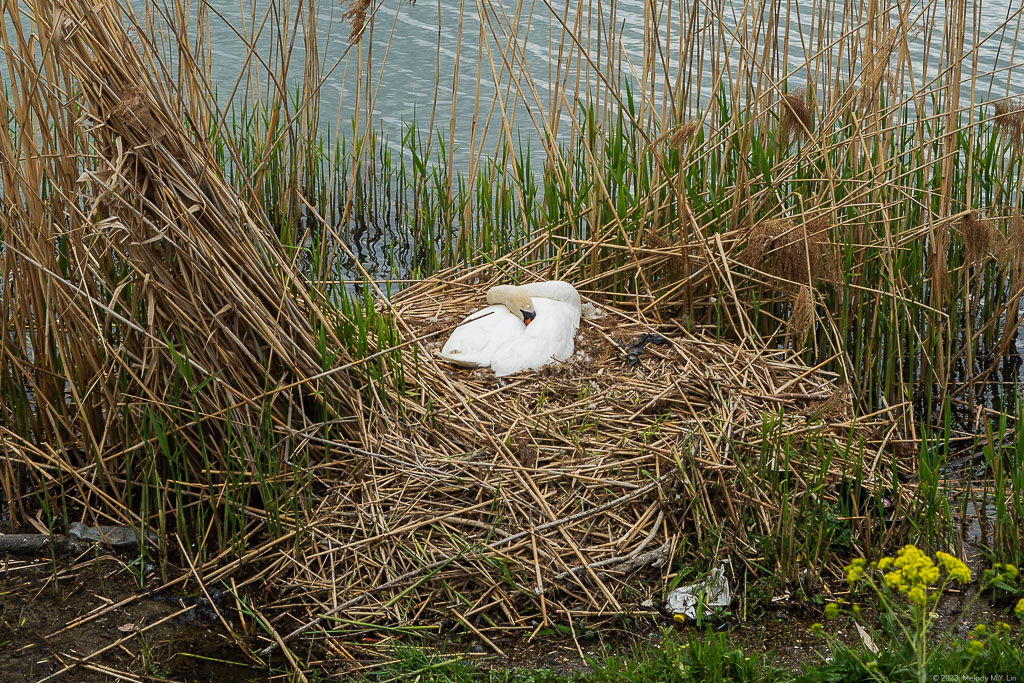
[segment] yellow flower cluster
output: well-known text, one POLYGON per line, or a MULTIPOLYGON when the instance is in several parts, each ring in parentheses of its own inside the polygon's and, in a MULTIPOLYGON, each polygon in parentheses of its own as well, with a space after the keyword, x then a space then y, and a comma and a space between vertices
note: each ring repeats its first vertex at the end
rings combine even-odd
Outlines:
POLYGON ((905 594, 910 602, 919 605, 925 605, 928 587, 937 583, 940 577, 940 570, 929 557, 916 547, 912 545, 907 545, 899 551, 896 558, 883 558, 883 560, 892 559, 892 562, 879 563, 879 569, 891 567, 894 569, 884 574, 884 580, 889 588, 905 594))
POLYGON ((854 558, 846 568, 846 579, 848 583, 852 585, 863 576, 866 566, 866 561, 862 558, 854 558))
MULTIPOLYGON (((936 558, 952 579, 957 581, 962 584, 968 583, 971 579, 971 572, 963 562, 950 554, 939 551, 936 554, 936 558)), ((1010 564, 1006 567, 1012 567, 1010 564)), ((1014 572, 1017 568, 1013 568, 1014 572)))
POLYGON ((1016 566, 1008 563, 1006 564, 994 563, 994 569, 998 571, 1002 580, 1007 581, 1011 581, 1017 578, 1019 572, 1016 566))
POLYGON ((1017 603, 1014 610, 1015 614, 1019 617, 1024 618, 1024 598, 1021 598, 1017 603))
MULTIPOLYGON (((949 578, 960 583, 968 583, 971 579, 971 572, 963 562, 950 554, 940 551, 935 554, 938 564, 914 545, 907 545, 897 553, 896 557, 885 557, 870 565, 882 572, 885 583, 891 589, 904 594, 911 603, 922 606, 927 602, 928 589, 937 585, 941 576, 940 567, 946 572, 949 578)), ((868 568, 866 560, 857 557, 845 569, 847 582, 852 585, 864 576, 868 568)), ((1003 571, 1008 574, 1017 569, 1007 564, 1003 571)))

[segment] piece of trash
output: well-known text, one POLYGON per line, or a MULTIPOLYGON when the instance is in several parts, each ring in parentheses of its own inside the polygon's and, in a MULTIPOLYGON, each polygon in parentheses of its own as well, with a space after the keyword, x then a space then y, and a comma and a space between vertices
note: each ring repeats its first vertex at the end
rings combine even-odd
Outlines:
POLYGON ((670 592, 666 598, 665 609, 677 620, 689 619, 696 620, 698 605, 703 606, 702 615, 705 611, 727 607, 731 602, 731 594, 723 563, 718 566, 714 568, 706 579, 689 585, 680 587, 670 592))
POLYGON ((659 334, 644 333, 637 338, 632 344, 620 346, 626 355, 626 360, 628 368, 632 368, 640 363, 640 355, 643 351, 646 344, 651 343, 658 345, 667 345, 671 343, 667 338, 659 334))
POLYGON ((855 622, 855 625, 858 632, 866 649, 875 654, 878 654, 878 647, 875 645, 871 636, 859 623, 855 622))
MULTIPOLYGON (((103 543, 112 548, 133 548, 138 546, 140 538, 137 530, 130 527, 101 525, 97 527, 89 527, 80 522, 72 522, 69 528, 69 538, 74 541, 82 541, 103 543)), ((152 532, 146 533, 146 539, 149 543, 156 544, 158 539, 152 532)))
POLYGON ((582 317, 588 320, 597 320, 606 317, 608 314, 598 308, 591 302, 585 302, 581 308, 581 313, 582 317))

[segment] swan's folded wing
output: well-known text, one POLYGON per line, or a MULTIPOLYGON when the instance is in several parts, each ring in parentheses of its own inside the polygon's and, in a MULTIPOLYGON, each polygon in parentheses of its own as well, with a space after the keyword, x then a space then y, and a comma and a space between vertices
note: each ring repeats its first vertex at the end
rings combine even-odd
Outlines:
POLYGON ((439 354, 443 359, 464 367, 485 367, 490 365, 496 349, 515 340, 526 330, 523 322, 502 305, 494 305, 468 316, 462 324, 454 330, 439 354))

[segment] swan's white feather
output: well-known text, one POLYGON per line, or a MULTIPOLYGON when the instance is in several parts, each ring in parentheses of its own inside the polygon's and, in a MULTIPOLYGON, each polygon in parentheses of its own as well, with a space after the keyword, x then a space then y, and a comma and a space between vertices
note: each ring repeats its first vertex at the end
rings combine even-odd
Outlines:
POLYGON ((442 358, 463 367, 487 367, 505 340, 522 336, 526 327, 523 322, 502 304, 489 306, 469 316, 454 331, 440 352, 442 358))
POLYGON ((536 370, 555 360, 566 360, 574 352, 574 339, 579 325, 580 315, 579 299, 574 289, 565 283, 538 283, 538 285, 564 285, 567 289, 563 297, 569 301, 537 296, 534 290, 529 292, 537 317, 527 326, 503 305, 493 305, 469 316, 453 333, 444 346, 440 354, 442 358, 465 367, 491 367, 499 377, 525 370, 536 370))

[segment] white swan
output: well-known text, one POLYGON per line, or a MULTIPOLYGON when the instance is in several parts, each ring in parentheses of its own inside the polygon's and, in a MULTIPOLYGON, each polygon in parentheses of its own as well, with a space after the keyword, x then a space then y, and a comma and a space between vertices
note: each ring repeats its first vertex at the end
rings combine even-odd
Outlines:
POLYGON ((487 293, 488 307, 467 317, 453 333, 440 352, 441 358, 464 367, 491 367, 499 378, 523 370, 536 370, 554 360, 566 360, 574 352, 574 338, 579 325, 581 306, 579 294, 570 283, 559 281, 546 281, 519 286, 505 285, 492 287, 487 293))

